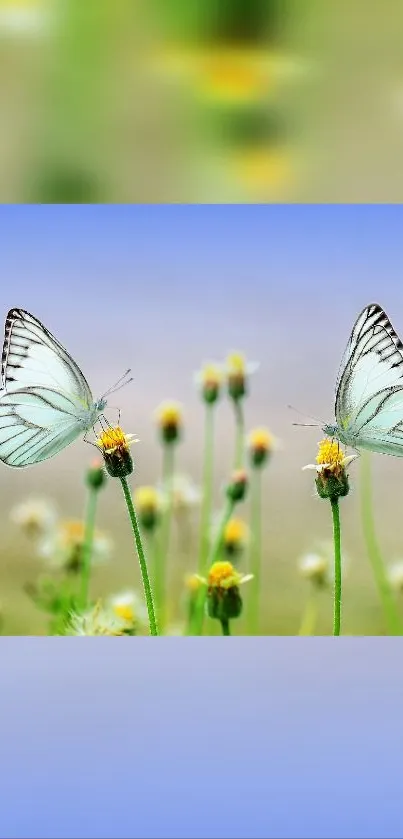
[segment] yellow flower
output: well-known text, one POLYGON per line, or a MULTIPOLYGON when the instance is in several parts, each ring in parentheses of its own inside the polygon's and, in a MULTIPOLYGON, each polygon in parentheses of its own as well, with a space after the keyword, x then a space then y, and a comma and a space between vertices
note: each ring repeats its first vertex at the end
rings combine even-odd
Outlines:
POLYGON ((244 190, 258 200, 264 201, 276 196, 295 183, 295 172, 289 150, 285 147, 270 147, 266 144, 245 146, 232 153, 229 158, 229 171, 244 190))
POLYGON ((139 486, 134 493, 134 501, 141 525, 147 530, 153 530, 158 523, 160 518, 161 512, 165 505, 163 497, 157 488, 150 486, 139 486))
POLYGON ((225 552, 231 555, 238 553, 243 550, 247 543, 249 538, 249 529, 247 524, 243 520, 233 516, 227 523, 223 532, 223 545, 225 552))
POLYGON ((192 595, 196 594, 200 589, 203 583, 203 579, 197 574, 195 573, 186 575, 185 580, 185 586, 189 593, 192 595))
POLYGON ((328 499, 333 501, 348 494, 349 490, 349 483, 346 468, 358 455, 354 455, 346 456, 342 451, 338 442, 326 438, 319 443, 318 454, 316 458, 316 464, 309 464, 303 467, 303 470, 315 470, 317 474, 315 482, 318 494, 321 498, 328 499))
POLYGON ((196 383, 200 388, 204 401, 208 404, 212 404, 216 402, 219 396, 221 387, 223 382, 223 374, 222 367, 212 362, 208 362, 203 365, 200 371, 196 373, 195 378, 196 383))
POLYGON ((263 465, 276 447, 276 443, 275 439, 268 429, 263 427, 257 427, 250 432, 247 438, 247 444, 250 456, 252 466, 259 466, 263 465))
POLYGON ((173 443, 178 439, 183 422, 182 406, 177 401, 163 401, 158 407, 155 412, 155 419, 161 431, 163 442, 168 443, 173 443))
POLYGON ((234 351, 227 356, 225 368, 229 395, 236 401, 246 395, 247 386, 247 380, 250 375, 257 370, 259 365, 255 362, 247 362, 244 354, 234 351))
MULTIPOLYGON (((64 520, 59 523, 56 528, 41 541, 38 546, 38 555, 47 561, 50 566, 78 573, 81 569, 85 532, 85 524, 80 520, 64 520)), ((112 551, 112 543, 108 536, 97 529, 94 534, 91 559, 94 564, 105 562, 109 559, 112 551)))
POLYGON ((207 584, 209 588, 228 589, 235 586, 237 587, 253 578, 253 574, 243 575, 238 572, 230 562, 226 561, 216 561, 211 567, 208 573, 207 584))
POLYGON ((125 477, 133 472, 133 464, 130 452, 130 446, 139 440, 132 434, 125 434, 119 426, 114 427, 110 427, 101 433, 96 442, 104 458, 106 469, 111 477, 125 477))

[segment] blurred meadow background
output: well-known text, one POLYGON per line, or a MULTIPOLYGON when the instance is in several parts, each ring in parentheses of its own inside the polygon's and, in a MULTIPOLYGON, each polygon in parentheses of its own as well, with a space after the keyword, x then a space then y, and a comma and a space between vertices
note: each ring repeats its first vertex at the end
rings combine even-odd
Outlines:
POLYGON ((10 203, 250 202, 401 201, 403 193, 401 150, 403 126, 402 5, 394 0, 373 0, 369 3, 335 0, 98 0, 0 0, 0 99, 2 115, 0 150, 0 201, 10 203))
MULTIPOLYGON (((262 571, 259 583, 260 612, 255 631, 264 634, 299 634, 310 601, 315 596, 315 634, 332 634, 331 531, 330 505, 316 497, 313 475, 301 467, 315 460, 321 429, 293 427, 292 422, 310 422, 303 412, 331 423, 334 418, 334 387, 339 363, 356 316, 365 305, 376 300, 384 307, 398 332, 403 333, 402 255, 400 245, 403 208, 388 206, 244 206, 172 206, 0 207, 0 259, 4 317, 10 307, 23 307, 39 318, 64 345, 81 367, 96 398, 105 392, 130 365, 135 380, 110 398, 106 416, 115 425, 121 408, 121 427, 140 439, 133 447, 134 471, 129 480, 135 493, 143 486, 161 488, 164 455, 156 409, 168 400, 177 403, 181 418, 180 436, 174 448, 175 488, 163 596, 167 633, 185 633, 194 579, 189 577, 199 570, 205 407, 195 375, 210 360, 222 365, 234 351, 259 366, 247 376, 248 392, 243 401, 245 434, 262 427, 270 432, 268 460, 262 468, 262 571), (325 585, 315 585, 323 570, 325 585), (289 410, 289 402, 302 413, 289 410)), ((74 585, 87 492, 86 478, 96 451, 80 440, 49 461, 21 470, 0 465, 1 518, 0 577, 2 628, 3 634, 47 634, 51 615, 34 603, 40 589, 42 600, 52 596, 51 586, 63 579, 74 585), (45 527, 47 539, 35 539, 37 527, 45 527)), ((90 600, 117 598, 119 610, 143 610, 139 569, 119 482, 110 478, 99 492, 90 600)), ((387 625, 367 554, 360 512, 360 460, 350 465, 351 493, 340 501, 344 559, 343 634, 385 634, 387 625)), ((401 617, 403 538, 399 523, 402 499, 402 461, 398 458, 373 455, 374 522, 386 572, 394 565, 391 593, 401 617)), ((213 533, 234 466, 236 439, 235 412, 225 382, 214 408, 214 455, 211 521, 213 533)), ((241 575, 249 574, 254 546, 250 493, 234 512, 237 522, 221 551, 220 560, 232 562, 241 575)), ((248 633, 253 580, 241 587, 245 611, 233 624, 234 634, 248 633)), ((205 632, 219 633, 218 622, 206 618, 205 632)), ((153 555, 149 532, 143 531, 151 567, 153 555)), ((246 451, 244 465, 253 480, 246 451)))

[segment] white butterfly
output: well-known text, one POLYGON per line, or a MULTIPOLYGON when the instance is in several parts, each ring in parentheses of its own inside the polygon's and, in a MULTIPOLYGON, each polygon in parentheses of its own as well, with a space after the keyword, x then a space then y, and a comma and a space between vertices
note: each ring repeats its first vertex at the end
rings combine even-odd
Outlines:
POLYGON ((116 387, 107 392, 99 401, 94 401, 89 385, 80 369, 57 339, 32 315, 21 309, 13 309, 7 314, 1 364, 0 420, 0 459, 9 466, 22 467, 34 464, 51 457, 93 426, 107 405, 106 398, 116 387))
POLYGON ((370 304, 361 313, 355 323, 342 360, 337 380, 335 405, 336 425, 325 425, 323 430, 326 435, 333 436, 345 445, 358 449, 362 448, 386 454, 403 456, 403 345, 382 308, 377 304, 370 304))

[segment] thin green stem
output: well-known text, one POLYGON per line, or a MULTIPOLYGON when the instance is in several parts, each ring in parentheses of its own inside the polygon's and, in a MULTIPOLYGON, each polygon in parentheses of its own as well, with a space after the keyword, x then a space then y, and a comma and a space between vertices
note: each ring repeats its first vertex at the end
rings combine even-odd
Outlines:
POLYGON ((238 469, 242 468, 244 459, 244 449, 245 427, 243 407, 241 398, 234 401, 236 428, 235 449, 234 468, 238 469))
POLYGON ((204 454, 203 477, 202 500, 200 523, 200 540, 198 569, 200 574, 205 573, 210 541, 210 522, 212 502, 213 478, 214 454, 214 404, 206 404, 205 417, 204 454))
POLYGON ((95 526, 96 508, 97 504, 98 490, 93 487, 89 487, 88 492, 86 513, 85 516, 85 523, 84 540, 82 554, 81 584, 80 597, 81 606, 83 610, 87 608, 88 604, 91 569, 91 559, 95 526))
POLYGON ((229 620, 225 618, 222 618, 220 622, 221 622, 222 634, 225 636, 229 636, 231 635, 230 628, 229 620))
POLYGON ((166 505, 162 517, 158 543, 155 554, 155 593, 157 614, 162 632, 165 622, 166 578, 167 564, 169 549, 171 529, 172 511, 172 486, 174 467, 174 443, 164 444, 163 451, 163 460, 162 475, 163 491, 166 497, 166 505))
POLYGON ((251 479, 251 523, 252 535, 250 561, 250 570, 253 576, 249 593, 248 612, 248 630, 250 635, 254 635, 258 633, 259 625, 260 601, 261 577, 262 538, 261 515, 262 485, 262 468, 256 467, 252 470, 251 479))
POLYGON ((360 459, 361 463, 361 506, 364 535, 368 554, 374 578, 382 604, 389 633, 393 635, 402 635, 402 626, 399 615, 397 604, 387 576, 380 549, 376 537, 372 505, 372 489, 370 453, 363 452, 360 459))
POLYGON ((341 544, 340 521, 339 502, 338 498, 330 498, 332 512, 334 545, 334 611, 333 636, 340 636, 341 620, 341 608, 342 586, 341 561, 341 544))
MULTIPOLYGON (((236 503, 231 499, 227 499, 226 505, 224 509, 221 521, 217 530, 215 540, 211 549, 208 561, 208 569, 218 560, 220 555, 224 531, 226 526, 232 515, 236 503)), ((202 586, 199 596, 195 605, 194 618, 194 635, 201 635, 203 630, 204 613, 207 591, 205 586, 202 586)))
POLYGON ((134 507, 131 493, 127 481, 126 477, 120 478, 125 499, 133 531, 139 561, 148 614, 150 630, 151 636, 156 636, 160 634, 158 628, 155 612, 152 591, 148 571, 146 559, 142 543, 140 531, 136 514, 134 507))
POLYGON ((317 620, 317 592, 313 590, 313 586, 311 584, 311 590, 307 600, 300 627, 298 634, 300 636, 310 636, 314 634, 314 632, 317 620))

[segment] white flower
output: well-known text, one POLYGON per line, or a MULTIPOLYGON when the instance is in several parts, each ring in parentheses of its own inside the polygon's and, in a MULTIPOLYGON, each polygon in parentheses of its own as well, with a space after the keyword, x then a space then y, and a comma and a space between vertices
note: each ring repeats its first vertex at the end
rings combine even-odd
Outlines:
POLYGON ((160 481, 159 488, 165 504, 171 502, 173 511, 178 513, 198 505, 201 500, 201 490, 188 475, 176 473, 173 477, 169 487, 165 487, 160 481))
MULTIPOLYGON (((79 520, 66 520, 60 522, 55 529, 51 532, 39 543, 37 551, 39 557, 47 562, 50 567, 75 571, 79 571, 81 567, 83 546, 85 537, 85 524, 79 520)), ((101 564, 108 561, 113 549, 113 544, 110 538, 99 530, 95 530, 92 546, 91 559, 91 564, 101 564)))
POLYGON ((16 506, 10 511, 10 519, 31 537, 38 537, 50 532, 55 525, 57 520, 56 509, 52 503, 46 499, 36 498, 32 498, 25 501, 16 506))
POLYGON ((99 601, 95 606, 82 613, 73 613, 70 617, 69 623, 65 635, 105 635, 122 636, 125 632, 125 622, 122 621, 99 601))
MULTIPOLYGON (((299 558, 297 563, 299 572, 304 578, 309 580, 314 583, 328 585, 334 582, 334 544, 330 541, 319 541, 313 550, 303 555, 299 558)), ((344 552, 341 558, 342 564, 342 569, 344 573, 349 562, 348 556, 344 552)))
POLYGON ((112 610, 113 614, 127 627, 132 627, 142 625, 148 626, 148 614, 147 609, 143 600, 135 590, 128 589, 109 597, 106 602, 108 607, 112 610))
POLYGON ((403 560, 396 560, 395 562, 391 563, 387 569, 387 575, 390 583, 393 588, 398 591, 403 591, 403 560))

